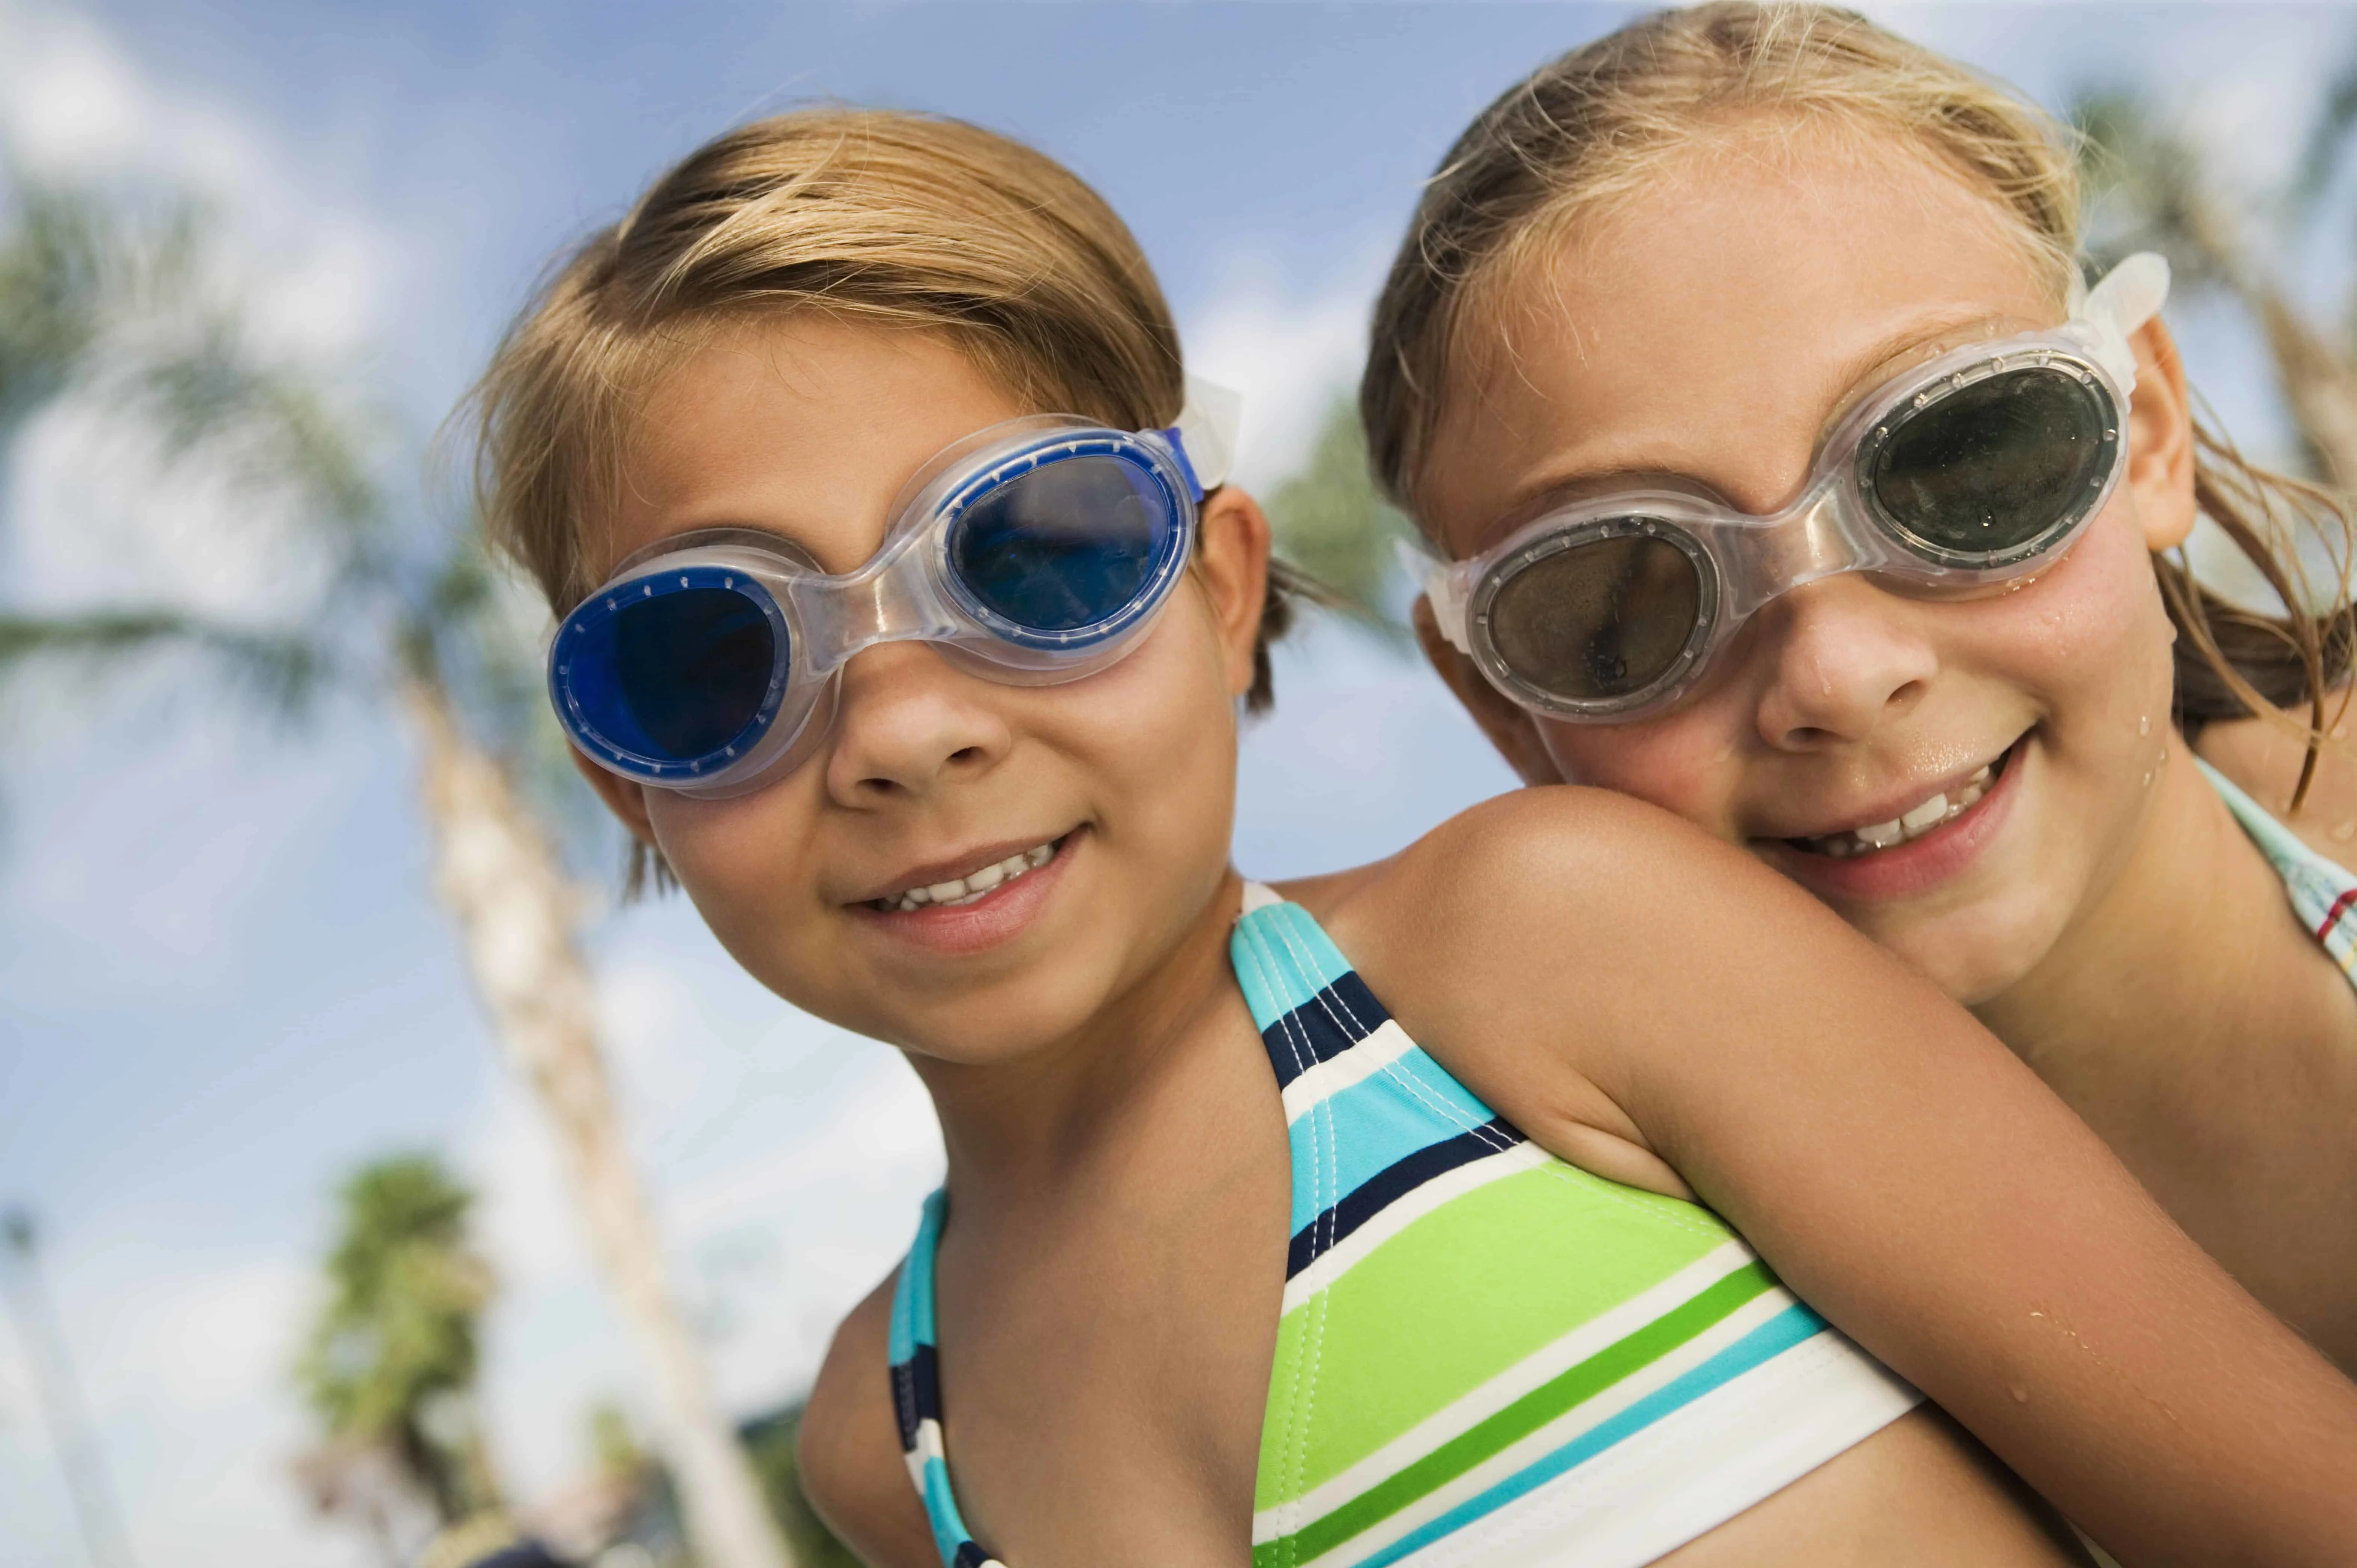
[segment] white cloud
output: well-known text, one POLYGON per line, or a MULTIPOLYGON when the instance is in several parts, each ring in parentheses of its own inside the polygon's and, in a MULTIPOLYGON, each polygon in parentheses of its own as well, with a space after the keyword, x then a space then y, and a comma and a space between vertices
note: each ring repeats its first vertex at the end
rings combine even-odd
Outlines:
POLYGON ((1373 258, 1320 286, 1306 287, 1281 277, 1265 262, 1245 258, 1231 263, 1209 300, 1182 324, 1187 357, 1191 371, 1240 391, 1245 396, 1235 477, 1248 487, 1265 489, 1287 478, 1308 456, 1320 421, 1338 396, 1353 395, 1364 352, 1369 313, 1382 274, 1373 258))

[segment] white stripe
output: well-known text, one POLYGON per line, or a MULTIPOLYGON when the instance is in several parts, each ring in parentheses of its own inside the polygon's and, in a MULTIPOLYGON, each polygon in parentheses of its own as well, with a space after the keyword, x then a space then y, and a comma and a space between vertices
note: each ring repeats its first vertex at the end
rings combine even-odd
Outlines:
POLYGON ((1286 1283, 1280 1314, 1288 1313, 1333 1283, 1390 1238, 1458 1197, 1519 1172, 1552 1163, 1552 1157, 1527 1140, 1438 1175, 1397 1198, 1286 1283))
MULTIPOLYGON (((1455 1401, 1290 1505, 1284 1505, 1255 1516, 1254 1541, 1257 1545, 1323 1516, 1570 1369, 1665 1315, 1757 1258, 1743 1241, 1730 1240, 1665 1280, 1561 1337, 1455 1401), (1278 1529, 1279 1514, 1290 1520, 1278 1529)), ((1778 1303, 1765 1313, 1770 1318, 1793 1298, 1773 1287, 1763 1294, 1778 1303)), ((1568 1419, 1617 1391, 1608 1389, 1562 1419, 1568 1419)), ((1650 1374, 1642 1369, 1621 1386, 1650 1374)))
POLYGON ((1394 1020, 1388 1019, 1378 1028, 1334 1058, 1315 1064, 1286 1085, 1281 1094, 1289 1126, 1315 1105, 1379 1072, 1415 1047, 1415 1043, 1394 1020))
POLYGON ((946 1464, 942 1432, 939 1422, 926 1417, 920 1422, 915 1447, 904 1451, 904 1460, 920 1498, 926 1495, 924 1478, 925 1466, 929 1460, 938 1459, 946 1464))
POLYGON ((1285 899, 1272 888, 1257 881, 1247 880, 1243 886, 1241 905, 1241 915, 1248 916, 1262 908, 1284 903, 1285 899))
POLYGON ((1738 1515, 1884 1428, 1921 1402, 1919 1393, 1830 1328, 1762 1364, 1591 1460, 1404 1561, 1419 1568, 1628 1568, 1651 1563, 1738 1515))

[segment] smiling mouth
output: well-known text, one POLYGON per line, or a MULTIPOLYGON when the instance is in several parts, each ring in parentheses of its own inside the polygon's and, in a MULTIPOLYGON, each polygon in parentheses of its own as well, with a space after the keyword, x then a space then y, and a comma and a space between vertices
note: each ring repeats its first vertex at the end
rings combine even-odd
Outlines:
POLYGON ((973 904, 1049 863, 1071 835, 1067 835, 1017 853, 961 877, 929 885, 913 886, 865 902, 866 908, 883 913, 908 913, 932 907, 954 907, 973 904))
POLYGON ((1847 859, 1891 849, 1930 834, 1964 816, 1987 794, 2004 771, 2016 747, 2011 747, 1953 789, 1933 794, 1892 820, 1814 837, 1787 839, 1781 841, 1801 852, 1835 859, 1847 859))

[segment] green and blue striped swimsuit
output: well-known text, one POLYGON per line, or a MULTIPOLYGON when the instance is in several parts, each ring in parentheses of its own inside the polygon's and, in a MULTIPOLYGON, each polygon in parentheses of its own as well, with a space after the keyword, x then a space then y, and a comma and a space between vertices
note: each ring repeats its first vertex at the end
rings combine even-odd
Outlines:
MULTIPOLYGON (((1921 1397, 1791 1294, 1723 1221, 1705 1208, 1594 1177, 1544 1153, 1407 1037, 1306 910, 1254 886, 1231 945, 1232 962, 1265 1040, 1290 1130, 1292 1208, 1286 1290, 1260 1446, 1253 1528, 1254 1566, 1627 1568, 1651 1562, 1747 1509, 1904 1414, 1921 1397)), ((889 1336, 893 1391, 905 1455, 947 1568, 985 1568, 996 1561, 963 1526, 946 1466, 935 1342, 932 1269, 947 1195, 934 1193, 899 1281, 889 1336)))

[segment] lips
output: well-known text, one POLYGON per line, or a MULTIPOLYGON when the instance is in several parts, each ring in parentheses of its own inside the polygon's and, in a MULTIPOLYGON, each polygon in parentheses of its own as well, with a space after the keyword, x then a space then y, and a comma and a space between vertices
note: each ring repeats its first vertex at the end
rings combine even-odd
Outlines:
POLYGON ((2032 730, 1989 764, 1948 783, 1892 817, 1814 835, 1752 839, 1750 847, 1766 861, 1821 896, 1840 903, 1868 904, 1922 896, 1964 872, 2003 834, 2036 761, 2032 730))
POLYGON ((966 875, 908 887, 865 902, 880 912, 912 912, 926 906, 954 907, 976 902, 996 889, 1047 865, 1056 853, 1061 840, 1052 840, 992 862, 966 875))
POLYGON ((1892 819, 1826 834, 1784 841, 1803 852, 1841 859, 1884 851, 1923 837, 1957 820, 1986 796, 2005 767, 2009 751, 1975 771, 1960 784, 1934 792, 1892 819))

